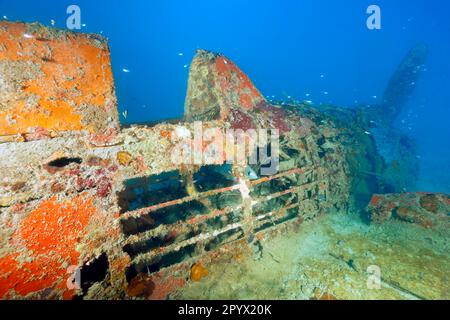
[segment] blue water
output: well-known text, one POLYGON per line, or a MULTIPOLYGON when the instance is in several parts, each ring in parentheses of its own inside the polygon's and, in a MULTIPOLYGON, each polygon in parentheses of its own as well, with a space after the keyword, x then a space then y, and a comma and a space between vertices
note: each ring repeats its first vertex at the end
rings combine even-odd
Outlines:
POLYGON ((388 79, 410 47, 419 42, 428 43, 430 51, 427 69, 406 109, 398 121, 398 126, 418 141, 421 170, 418 190, 450 192, 450 125, 450 2, 446 0, 348 0, 344 1, 320 0, 265 1, 261 0, 136 0, 130 1, 108 0, 83 1, 49 0, 0 0, 0 17, 6 15, 9 20, 38 21, 49 26, 53 18, 57 27, 66 28, 66 8, 71 4, 80 5, 84 32, 101 33, 109 38, 110 42, 120 112, 128 110, 127 119, 121 118, 122 122, 141 122, 182 116, 188 71, 187 67, 196 49, 201 48, 224 53, 237 63, 252 79, 263 94, 281 99, 289 96, 301 100, 312 100, 314 104, 329 103, 345 106, 379 102, 388 79), (366 8, 371 4, 376 4, 382 9, 382 30, 369 30, 366 26, 366 8))

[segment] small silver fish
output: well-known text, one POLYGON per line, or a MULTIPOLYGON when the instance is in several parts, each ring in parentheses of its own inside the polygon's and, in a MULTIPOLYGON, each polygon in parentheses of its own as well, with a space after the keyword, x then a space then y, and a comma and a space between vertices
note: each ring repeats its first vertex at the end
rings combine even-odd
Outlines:
POLYGON ((124 118, 125 119, 126 119, 128 114, 128 110, 124 110, 126 111, 122 112, 122 114, 124 118))
POLYGON ((249 179, 251 180, 255 180, 259 179, 259 178, 255 171, 249 166, 247 166, 246 170, 246 174, 249 179))

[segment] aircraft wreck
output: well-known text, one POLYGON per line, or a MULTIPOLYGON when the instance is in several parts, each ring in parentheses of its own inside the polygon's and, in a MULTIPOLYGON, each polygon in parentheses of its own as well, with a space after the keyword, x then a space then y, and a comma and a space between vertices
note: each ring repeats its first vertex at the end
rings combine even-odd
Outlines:
MULTIPOLYGON (((164 299, 187 282, 198 280, 208 272, 203 265, 219 262, 237 251, 243 254, 253 254, 258 251, 259 241, 294 230, 305 221, 337 211, 364 211, 368 202, 381 208, 381 201, 370 201, 374 194, 401 193, 415 180, 416 166, 402 167, 404 158, 415 159, 413 141, 398 132, 395 156, 397 170, 391 170, 393 160, 384 158, 380 146, 391 144, 376 137, 383 136, 411 92, 402 83, 418 76, 413 70, 424 63, 426 49, 412 50, 397 71, 386 91, 385 104, 392 106, 390 114, 380 111, 380 105, 351 109, 329 106, 316 107, 305 103, 278 105, 269 103, 241 70, 226 56, 200 50, 191 63, 184 118, 176 122, 162 122, 152 126, 134 125, 127 128, 120 128, 108 44, 101 36, 60 31, 34 24, 0 22, 0 299, 128 299, 133 298, 164 299), (246 131, 261 128, 279 132, 277 173, 261 176, 261 165, 247 161, 258 148, 271 148, 270 143, 245 151, 245 161, 228 164, 221 156, 215 164, 175 163, 169 159, 175 148, 200 123, 203 131, 210 129, 225 133, 230 129, 246 131), (376 128, 372 121, 380 114, 384 116, 376 128)), ((440 213, 449 205, 447 196, 438 195, 440 213)), ((195 150, 204 151, 206 146, 194 139, 189 142, 195 150)))

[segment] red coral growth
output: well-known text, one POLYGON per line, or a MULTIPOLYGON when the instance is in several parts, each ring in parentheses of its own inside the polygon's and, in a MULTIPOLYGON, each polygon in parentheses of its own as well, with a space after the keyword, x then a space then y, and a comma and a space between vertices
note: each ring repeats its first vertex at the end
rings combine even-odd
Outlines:
POLYGON ((107 197, 110 193, 112 189, 112 187, 111 182, 109 178, 104 176, 98 181, 98 186, 96 195, 103 198, 107 197))
POLYGON ((257 105, 258 110, 262 111, 265 115, 267 119, 271 124, 273 129, 278 129, 281 134, 288 133, 291 129, 287 123, 285 119, 287 118, 287 113, 284 109, 278 108, 264 101, 257 105))
POLYGON ((233 129, 241 129, 245 131, 249 129, 254 129, 255 127, 253 120, 250 116, 245 113, 244 112, 237 109, 231 109, 228 121, 230 122, 233 129))
POLYGON ((226 76, 230 71, 228 66, 229 60, 224 57, 221 57, 216 60, 216 67, 219 74, 222 75, 226 76))
POLYGON ((112 189, 112 179, 110 173, 118 169, 113 166, 110 168, 102 168, 95 170, 94 174, 86 177, 86 175, 81 175, 82 173, 81 171, 73 172, 78 174, 76 181, 77 190, 80 191, 96 188, 97 190, 97 196, 102 197, 107 197, 110 193, 112 189))
POLYGON ((441 221, 448 221, 447 215, 448 211, 446 204, 447 195, 434 193, 403 193, 399 194, 394 194, 374 195, 371 200, 367 208, 374 223, 384 223, 392 217, 411 223, 414 223, 426 228, 437 227, 441 225, 441 221))
POLYGON ((378 206, 380 203, 382 199, 382 197, 378 195, 373 195, 371 200, 369 204, 371 206, 378 206))
POLYGON ((77 185, 77 190, 82 191, 84 190, 93 188, 96 184, 96 182, 94 179, 90 178, 86 178, 78 177, 76 181, 77 185))
POLYGON ((150 300, 165 300, 170 293, 185 286, 186 282, 185 278, 180 278, 173 276, 168 277, 164 277, 159 274, 151 275, 151 280, 154 284, 154 289, 152 293, 147 298, 150 300))
POLYGON ((250 95, 244 93, 240 95, 240 101, 241 105, 245 107, 247 109, 251 109, 253 105, 253 103, 252 99, 250 95))
POLYGON ((26 141, 35 141, 39 140, 46 139, 50 138, 52 135, 52 133, 48 130, 44 128, 40 127, 33 127, 35 128, 31 128, 30 133, 26 134, 26 141))
POLYGON ((100 146, 106 145, 112 142, 113 140, 117 135, 117 130, 114 128, 109 128, 109 129, 104 132, 106 133, 94 133, 90 135, 90 142, 95 145, 100 146))
POLYGON ((73 175, 76 176, 81 174, 81 170, 78 168, 74 169, 71 169, 65 172, 65 173, 69 175, 73 175))
POLYGON ((112 165, 108 170, 113 173, 118 171, 118 166, 116 165, 112 165))
POLYGON ((287 115, 285 111, 281 109, 275 108, 273 106, 272 113, 272 121, 276 130, 277 128, 281 134, 290 132, 290 128, 288 125, 285 120, 287 115))
POLYGON ((218 76, 219 86, 225 99, 229 100, 233 97, 234 93, 237 93, 239 100, 237 101, 231 101, 231 105, 239 104, 242 107, 248 110, 254 109, 257 105, 265 100, 261 93, 256 88, 246 74, 239 69, 233 62, 225 57, 217 57, 215 64, 218 76))
POLYGON ((165 300, 169 294, 182 287, 187 283, 183 278, 179 278, 171 276, 169 277, 165 277, 159 274, 148 275, 146 274, 140 274, 131 280, 126 290, 127 294, 132 297, 139 297, 150 300, 165 300))

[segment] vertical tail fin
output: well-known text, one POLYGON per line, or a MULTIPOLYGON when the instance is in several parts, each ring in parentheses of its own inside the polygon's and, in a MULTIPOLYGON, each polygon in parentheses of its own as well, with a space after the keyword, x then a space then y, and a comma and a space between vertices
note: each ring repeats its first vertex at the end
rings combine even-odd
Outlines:
POLYGON ((418 81, 424 69, 424 67, 428 54, 428 47, 424 44, 418 44, 411 49, 402 61, 391 78, 385 90, 383 97, 383 102, 382 107, 384 119, 387 123, 391 123, 400 113, 402 109, 415 89, 418 81))

